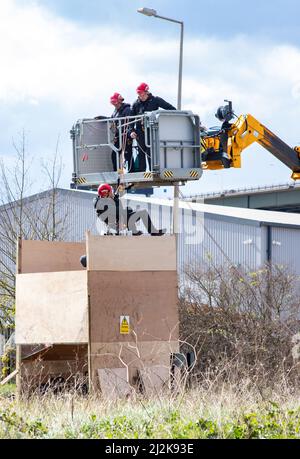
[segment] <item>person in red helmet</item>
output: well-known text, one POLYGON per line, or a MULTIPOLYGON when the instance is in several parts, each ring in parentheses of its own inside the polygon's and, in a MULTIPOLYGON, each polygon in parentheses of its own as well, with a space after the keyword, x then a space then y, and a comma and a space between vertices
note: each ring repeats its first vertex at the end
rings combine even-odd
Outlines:
MULTIPOLYGON (((106 199, 112 199, 113 197, 113 188, 108 184, 103 184, 99 186, 97 192, 98 196, 94 201, 94 206, 96 209, 97 202, 99 198, 106 199)), ((84 255, 80 257, 80 261, 81 265, 85 268, 87 267, 87 257, 88 256, 84 255)))
MULTIPOLYGON (((133 116, 140 115, 146 112, 149 112, 157 110, 161 108, 167 110, 176 110, 176 108, 166 101, 160 97, 154 96, 149 90, 148 84, 143 82, 137 87, 136 91, 138 95, 138 99, 134 102, 131 108, 131 115, 133 116)), ((135 126, 131 131, 130 135, 132 139, 136 139, 138 144, 138 153, 137 157, 138 161, 138 171, 146 171, 147 162, 151 171, 150 150, 145 144, 145 137, 143 124, 141 122, 137 122, 135 126)))
MULTIPOLYGON (((126 126, 122 127, 121 141, 120 143, 119 123, 113 123, 112 127, 114 134, 113 143, 115 147, 119 152, 119 165, 121 168, 121 153, 122 147, 124 150, 124 158, 128 165, 128 172, 134 172, 134 165, 132 157, 132 140, 130 137, 130 132, 126 126)), ((114 106, 114 110, 111 116, 113 119, 129 117, 131 113, 130 104, 124 102, 123 96, 120 93, 116 92, 110 97, 110 103, 114 106)), ((113 149, 111 156, 114 171, 118 171, 117 158, 117 152, 113 149)), ((104 119, 100 115, 99 117, 95 117, 95 119, 104 119)), ((120 123, 124 125, 125 120, 120 123)))
MULTIPOLYGON (((137 229, 136 225, 141 219, 148 232, 152 236, 161 236, 166 233, 166 229, 159 230, 155 228, 147 211, 143 210, 134 211, 129 207, 123 208, 121 201, 120 203, 119 186, 118 191, 114 193, 113 187, 108 184, 103 184, 98 187, 97 196, 94 200, 94 205, 97 215, 106 225, 108 229, 108 234, 110 234, 109 230, 112 229, 116 231, 116 234, 119 234, 120 227, 123 226, 132 232, 133 236, 138 236, 144 233, 137 229)), ((87 266, 87 256, 83 255, 80 259, 81 264, 85 269, 87 266)), ((133 187, 133 183, 123 190, 126 191, 133 187)))
MULTIPOLYGON (((155 228, 147 211, 143 210, 134 211, 129 207, 123 208, 122 204, 120 201, 120 196, 119 191, 121 187, 119 186, 116 193, 114 192, 112 187, 106 183, 98 187, 98 195, 94 202, 94 207, 99 218, 110 228, 115 229, 118 234, 120 226, 123 226, 131 231, 133 235, 139 235, 143 233, 136 228, 136 223, 141 220, 149 233, 152 235, 161 235, 165 234, 166 230, 159 230, 155 228)), ((122 190, 126 191, 133 187, 133 183, 122 190)))
POLYGON ((112 186, 108 184, 104 184, 99 186, 97 192, 98 196, 102 198, 112 196, 113 190, 112 186))
MULTIPOLYGON (((120 143, 120 135, 118 130, 118 126, 116 123, 115 130, 116 128, 115 136, 113 140, 114 146, 121 152, 121 148, 124 148, 124 158, 128 165, 128 172, 133 172, 132 145, 132 139, 130 138, 130 134, 126 125, 122 131, 122 135, 121 146, 120 143)), ((122 118, 130 116, 131 112, 130 105, 124 102, 124 98, 119 93, 115 92, 110 98, 110 102, 115 108, 114 112, 112 113, 111 118, 122 118)), ((112 151, 112 158, 114 170, 117 171, 117 155, 115 151, 112 151)), ((121 157, 118 158, 121 160, 121 157)))

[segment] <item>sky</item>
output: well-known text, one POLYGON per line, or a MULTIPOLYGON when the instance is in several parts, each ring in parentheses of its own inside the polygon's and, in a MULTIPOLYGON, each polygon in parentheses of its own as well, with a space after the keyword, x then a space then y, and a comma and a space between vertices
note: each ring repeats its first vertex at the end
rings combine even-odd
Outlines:
MULTIPOLYGON (((26 133, 26 147, 33 160, 31 166, 35 176, 35 191, 42 191, 44 184, 41 171, 41 161, 53 156, 57 143, 64 167, 60 185, 68 189, 72 173, 72 147, 69 132, 75 120, 113 113, 108 98, 116 91, 121 93, 130 104, 136 99, 135 89, 142 80, 149 84, 151 92, 176 105, 177 93, 179 46, 179 25, 163 20, 138 14, 136 8, 145 7, 156 9, 159 15, 185 21, 182 99, 182 108, 199 114, 204 126, 216 126, 218 122, 214 115, 218 106, 226 99, 232 100, 236 115, 250 113, 290 145, 300 145, 300 29, 299 25, 300 5, 299 0, 253 0, 249 3, 235 0, 155 0, 84 0, 1 0, 0 31, 0 55, 1 59, 0 86, 0 157, 6 165, 10 166, 14 153, 13 142, 17 142, 22 131, 26 133)), ((205 192, 286 183, 290 180, 290 171, 268 152, 258 145, 254 145, 242 153, 242 169, 204 172, 202 179, 186 185, 180 190, 186 195, 205 192)), ((163 188, 155 193, 163 194, 163 188)))

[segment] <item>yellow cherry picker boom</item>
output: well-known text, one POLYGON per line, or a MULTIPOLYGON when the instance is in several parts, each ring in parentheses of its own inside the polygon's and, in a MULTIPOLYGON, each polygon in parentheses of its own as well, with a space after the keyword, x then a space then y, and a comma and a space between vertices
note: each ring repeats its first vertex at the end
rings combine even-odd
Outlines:
POLYGON ((255 142, 259 144, 267 150, 284 164, 292 170, 291 178, 294 180, 300 180, 300 145, 292 148, 284 142, 259 121, 250 114, 242 115, 236 117, 233 110, 231 101, 225 100, 229 104, 219 107, 215 116, 222 122, 222 127, 213 128, 203 131, 201 137, 201 146, 202 168, 210 170, 225 169, 232 167, 237 168, 241 168, 241 152, 255 142), (235 116, 237 121, 231 122, 235 116))

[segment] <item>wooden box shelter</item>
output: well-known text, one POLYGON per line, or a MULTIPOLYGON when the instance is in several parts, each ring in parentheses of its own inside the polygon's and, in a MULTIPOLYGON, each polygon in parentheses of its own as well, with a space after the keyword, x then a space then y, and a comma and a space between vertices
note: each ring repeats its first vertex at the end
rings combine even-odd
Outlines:
POLYGON ((73 383, 87 377, 89 389, 99 390, 105 395, 127 396, 135 387, 148 393, 163 387, 169 381, 171 356, 179 351, 178 336, 178 304, 175 236, 156 237, 144 236, 135 237, 125 236, 93 236, 87 233, 86 243, 31 241, 19 241, 18 272, 16 282, 16 341, 18 353, 18 387, 20 391, 26 389, 26 385, 44 387, 52 381, 63 383, 68 381, 73 383), (82 254, 87 254, 87 269, 82 268, 79 260, 82 254))

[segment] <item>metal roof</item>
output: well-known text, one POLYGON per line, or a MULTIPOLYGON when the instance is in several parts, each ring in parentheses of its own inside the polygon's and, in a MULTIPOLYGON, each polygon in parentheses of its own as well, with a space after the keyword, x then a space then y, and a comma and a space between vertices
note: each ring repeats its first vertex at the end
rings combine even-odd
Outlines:
POLYGON ((199 198, 206 199, 211 199, 223 197, 229 197, 249 195, 256 194, 261 194, 271 192, 282 192, 300 189, 300 182, 291 181, 283 184, 277 184, 261 186, 250 187, 246 187, 233 189, 227 189, 223 190, 215 191, 184 196, 184 200, 190 200, 199 198))
MULTIPOLYGON (((252 222, 257 224, 266 225, 291 227, 300 228, 300 214, 256 209, 241 208, 229 206, 221 206, 209 204, 195 203, 188 201, 180 200, 179 204, 179 208, 201 212, 208 216, 216 217, 222 217, 226 219, 236 219, 243 220, 248 223, 252 222)), ((173 207, 173 200, 150 197, 144 197, 140 195, 130 194, 126 194, 123 198, 143 203, 173 207)), ((80 190, 57 188, 56 191, 67 195, 77 196, 86 199, 90 199, 95 196, 95 192, 80 190)), ((26 200, 31 201, 49 194, 49 190, 33 195, 23 199, 26 200)))
MULTIPOLYGON (((96 192, 84 190, 78 190, 59 188, 55 188, 55 192, 58 193, 70 195, 75 196, 79 196, 78 192, 79 194, 80 192, 81 197, 88 199, 90 199, 95 196, 96 192)), ((23 202, 27 203, 28 202, 33 202, 41 198, 47 197, 54 190, 50 188, 50 189, 30 195, 23 198, 23 202)), ((17 204, 21 200, 16 200, 18 201, 4 203, 0 205, 0 210, 9 207, 13 204, 17 204)))
MULTIPOLYGON (((180 200, 179 205, 180 209, 188 209, 204 213, 205 214, 214 216, 218 216, 255 222, 260 223, 261 225, 284 226, 295 227, 300 228, 300 215, 292 213, 285 213, 273 211, 252 209, 231 207, 189 202, 180 200)), ((126 195, 126 198, 132 200, 152 204, 173 207, 173 200, 169 200, 157 198, 146 198, 133 195, 126 195)))

